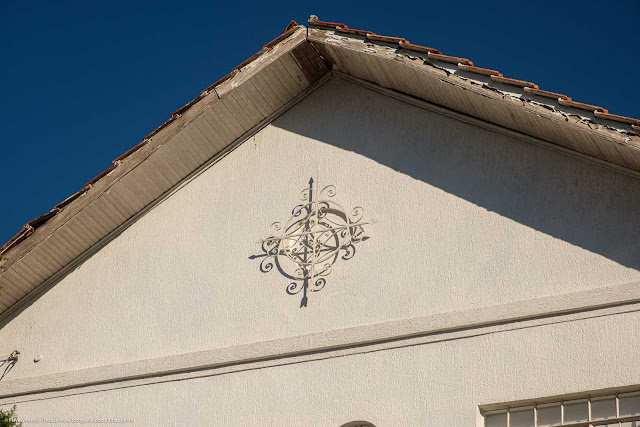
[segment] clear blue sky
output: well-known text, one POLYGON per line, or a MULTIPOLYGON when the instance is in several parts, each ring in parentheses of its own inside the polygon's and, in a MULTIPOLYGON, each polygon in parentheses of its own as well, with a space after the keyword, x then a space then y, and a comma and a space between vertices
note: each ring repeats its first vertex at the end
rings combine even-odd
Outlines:
POLYGON ((2 175, 0 206, 0 246, 18 231, 24 223, 44 213, 77 190, 166 119, 176 110, 279 34, 292 18, 304 24, 311 13, 323 20, 341 22, 353 28, 369 30, 384 35, 401 36, 414 43, 434 47, 450 55, 469 58, 478 66, 500 70, 505 76, 534 82, 546 90, 563 93, 577 101, 601 105, 612 113, 640 118, 640 2, 636 0, 584 1, 461 1, 379 2, 325 1, 320 2, 236 1, 37 1, 29 2, 0 0, 0 168, 2 175))

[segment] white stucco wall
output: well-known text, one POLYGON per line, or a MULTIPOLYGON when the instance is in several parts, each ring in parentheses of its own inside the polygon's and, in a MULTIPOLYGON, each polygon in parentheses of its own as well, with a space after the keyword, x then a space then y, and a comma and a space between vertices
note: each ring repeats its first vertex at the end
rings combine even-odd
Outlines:
POLYGON ((368 420, 377 427, 422 426, 471 427, 482 424, 477 405, 585 390, 640 383, 640 353, 636 350, 640 334, 640 312, 490 334, 469 338, 323 360, 138 387, 124 387, 98 393, 88 393, 59 398, 18 403, 19 416, 29 419, 131 419, 138 425, 170 425, 338 427, 349 421, 368 420))
MULTIPOLYGON (((640 186, 635 178, 415 107, 339 79, 333 79, 138 221, 0 330, 0 355, 19 349, 23 357, 6 379, 22 378, 387 321, 498 304, 640 280, 640 186), (360 244, 353 259, 337 263, 323 290, 309 295, 308 308, 299 309, 299 296, 288 296, 284 289, 289 282, 277 272, 260 273, 257 240, 267 236, 271 222, 285 221, 311 176, 319 176, 320 185, 336 184, 338 201, 347 207, 363 206, 366 217, 379 221, 368 229, 369 240, 360 244)), ((455 402, 466 405, 459 418, 465 426, 479 392, 486 402, 506 400, 509 390, 524 390, 539 381, 537 391, 564 387, 564 380, 552 381, 554 376, 578 381, 570 362, 551 376, 552 361, 564 360, 558 336, 534 337, 545 329, 415 348, 199 380, 202 387, 180 383, 148 387, 25 405, 26 412, 66 405, 78 407, 77 400, 100 402, 113 415, 126 399, 140 415, 132 418, 157 416, 154 402, 171 400, 176 418, 181 411, 197 411, 204 418, 224 413, 229 426, 235 411, 229 402, 258 400, 255 405, 246 405, 248 418, 277 413, 305 416, 309 410, 333 423, 344 421, 350 406, 368 415, 377 405, 373 397, 385 383, 384 395, 397 400, 398 410, 380 425, 395 425, 415 409, 433 425, 442 425, 444 406, 455 402), (442 390, 426 404, 419 399, 420 388, 442 390), (537 365, 522 383, 516 380, 528 362, 537 365), (314 392, 335 412, 323 413, 314 392), (231 390, 227 400, 215 396, 220 387, 231 390), (203 404, 192 408, 190 397, 203 404)), ((574 356, 588 358, 577 369, 604 379, 603 373, 590 371, 612 353, 610 348, 591 359, 571 333, 567 332, 574 356)), ((612 324, 591 325, 603 346, 612 324)), ((624 353, 612 366, 629 366, 631 354, 624 353)), ((628 377, 612 367, 609 382, 628 377)), ((626 323, 625 327, 637 335, 637 327, 626 323)))

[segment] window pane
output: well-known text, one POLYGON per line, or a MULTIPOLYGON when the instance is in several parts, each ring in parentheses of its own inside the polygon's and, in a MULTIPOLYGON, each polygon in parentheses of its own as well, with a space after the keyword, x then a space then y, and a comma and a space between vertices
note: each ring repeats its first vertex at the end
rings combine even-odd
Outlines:
POLYGON ((499 413, 497 414, 489 414, 485 415, 485 427, 507 427, 507 413, 499 413))
POLYGON ((588 401, 583 401, 581 402, 569 402, 564 404, 564 423, 573 422, 588 421, 588 401))
POLYGON ((614 418, 616 415, 616 404, 615 397, 601 400, 592 400, 592 408, 591 406, 592 414, 592 419, 614 418))
POLYGON ((543 427, 550 426, 556 424, 560 424, 561 420, 561 408, 559 404, 558 405, 543 407, 538 407, 537 411, 538 421, 538 426, 543 427))
POLYGON ((529 409, 525 410, 519 411, 512 410, 510 414, 510 427, 534 427, 534 413, 533 409, 529 409))
POLYGON ((619 404, 620 416, 625 416, 637 414, 640 414, 640 394, 635 394, 631 395, 619 395, 619 404))

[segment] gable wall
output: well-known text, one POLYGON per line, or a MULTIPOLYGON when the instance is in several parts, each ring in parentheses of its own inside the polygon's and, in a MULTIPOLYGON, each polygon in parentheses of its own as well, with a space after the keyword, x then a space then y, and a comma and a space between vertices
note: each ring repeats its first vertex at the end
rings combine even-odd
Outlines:
POLYGON ((394 320, 462 310, 625 283, 640 280, 639 220, 640 188, 635 178, 412 106, 335 78, 139 220, 0 330, 0 355, 18 349, 24 357, 10 374, 13 379, 230 346, 394 320), (378 220, 351 260, 337 263, 323 290, 309 295, 308 308, 299 309, 299 296, 290 296, 284 291, 289 282, 275 271, 260 273, 257 240, 268 235, 271 222, 284 221, 311 176, 338 187, 336 199, 346 207, 363 206, 366 217, 378 220), (35 365, 31 359, 40 353, 43 360, 35 365))

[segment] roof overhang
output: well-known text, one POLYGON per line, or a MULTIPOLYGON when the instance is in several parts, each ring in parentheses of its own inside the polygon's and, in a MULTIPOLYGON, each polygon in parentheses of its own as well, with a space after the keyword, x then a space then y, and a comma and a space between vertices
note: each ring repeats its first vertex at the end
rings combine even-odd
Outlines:
POLYGON ((605 109, 575 102, 563 95, 542 91, 532 83, 506 78, 496 71, 474 67, 467 59, 447 56, 434 49, 412 44, 401 38, 379 36, 371 32, 348 29, 345 25, 312 20, 308 29, 292 22, 285 32, 179 110, 135 147, 116 159, 111 166, 51 211, 24 226, 23 230, 0 249, 5 258, 0 261, 0 326, 14 313, 115 237, 146 212, 274 119, 325 81, 332 72, 432 109, 517 134, 543 144, 640 177, 640 121, 609 114, 605 109))
POLYGON ((204 90, 199 96, 177 111, 163 124, 144 138, 142 142, 113 161, 112 165, 77 192, 44 215, 26 224, 20 232, 0 249, 0 326, 14 313, 120 233, 143 214, 262 128, 305 96, 330 75, 330 69, 306 39, 307 28, 292 23, 285 32, 226 76, 204 90))
POLYGON ((541 90, 533 83, 504 77, 497 71, 475 67, 470 60, 444 55, 434 49, 412 44, 401 38, 379 36, 366 31, 348 29, 345 25, 316 21, 310 23, 308 38, 335 70, 393 91, 532 137, 539 139, 635 173, 640 171, 640 121, 610 114, 603 108, 573 101, 567 96, 541 90))

